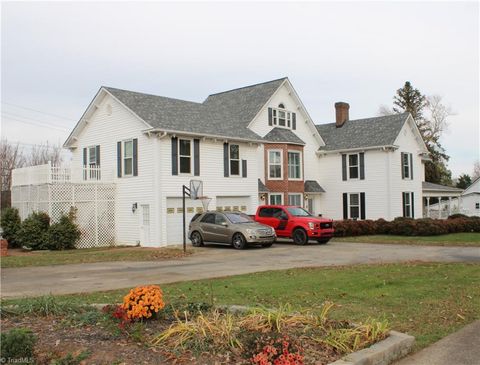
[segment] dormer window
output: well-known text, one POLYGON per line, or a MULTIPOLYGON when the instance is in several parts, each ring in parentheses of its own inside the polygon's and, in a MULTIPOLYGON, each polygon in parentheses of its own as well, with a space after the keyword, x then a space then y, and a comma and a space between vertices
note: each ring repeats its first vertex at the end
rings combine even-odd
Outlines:
POLYGON ((286 110, 284 104, 280 103, 277 108, 268 108, 269 124, 271 126, 286 128, 296 130, 296 113, 286 110))

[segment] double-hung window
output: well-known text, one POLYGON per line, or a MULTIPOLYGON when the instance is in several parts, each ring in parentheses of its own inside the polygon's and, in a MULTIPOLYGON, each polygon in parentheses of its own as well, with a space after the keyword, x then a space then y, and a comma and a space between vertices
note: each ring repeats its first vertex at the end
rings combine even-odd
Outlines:
POLYGON ((268 153, 269 176, 270 179, 282 179, 282 151, 276 150, 269 150, 268 153))
POLYGON ((190 174, 191 172, 191 163, 192 159, 191 154, 192 149, 191 148, 191 140, 179 139, 179 161, 180 173, 190 174))
POLYGON ((229 147, 230 151, 229 155, 230 159, 230 175, 232 176, 236 176, 240 175, 240 162, 239 149, 239 145, 234 144, 230 144, 229 147))
POLYGON ((124 172, 124 176, 132 176, 133 174, 133 140, 128 140, 123 142, 123 160, 124 172))
POLYGON ((282 205, 283 199, 283 194, 281 193, 270 193, 269 196, 269 201, 271 205, 282 205))
POLYGON ((272 108, 272 117, 273 125, 285 128, 292 128, 292 113, 286 110, 284 104, 279 104, 278 108, 272 108))
POLYGON ((402 178, 405 179, 412 179, 413 177, 413 168, 412 163, 413 161, 412 156, 414 156, 410 153, 401 153, 402 173, 402 178))
POLYGON ((349 178, 352 179, 358 179, 359 177, 359 155, 357 154, 351 154, 349 155, 348 156, 348 164, 349 178))
POLYGON ((293 194, 293 193, 288 195, 288 205, 297 206, 302 206, 302 194, 293 194))
POLYGON ((88 160, 89 166, 92 166, 97 165, 97 150, 96 146, 90 146, 92 147, 88 147, 88 160))
POLYGON ((414 193, 412 192, 404 192, 402 193, 403 207, 403 216, 407 218, 414 218, 414 193))
POLYGON ((291 179, 301 179, 301 152, 289 151, 288 154, 288 178, 291 179))
POLYGON ((352 219, 358 219, 360 216, 360 194, 358 193, 353 193, 349 194, 349 218, 352 219))

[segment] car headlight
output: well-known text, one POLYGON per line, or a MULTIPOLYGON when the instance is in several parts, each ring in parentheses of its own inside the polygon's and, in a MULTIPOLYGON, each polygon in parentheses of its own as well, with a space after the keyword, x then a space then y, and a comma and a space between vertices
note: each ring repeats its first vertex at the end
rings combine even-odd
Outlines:
POLYGON ((250 236, 255 234, 255 230, 251 229, 245 229, 245 233, 246 231, 247 235, 251 235, 250 236))
POLYGON ((315 224, 313 222, 309 222, 308 225, 311 230, 313 230, 315 228, 315 224))

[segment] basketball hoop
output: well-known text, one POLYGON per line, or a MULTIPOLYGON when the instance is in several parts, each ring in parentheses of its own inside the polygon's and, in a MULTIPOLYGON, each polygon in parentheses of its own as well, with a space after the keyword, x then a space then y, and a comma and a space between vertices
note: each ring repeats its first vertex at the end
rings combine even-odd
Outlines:
POLYGON ((203 184, 202 180, 190 180, 190 197, 193 201, 194 200, 198 199, 203 196, 203 184))
POLYGON ((212 199, 213 198, 211 198, 204 196, 199 196, 197 199, 201 201, 204 211, 204 212, 208 211, 208 207, 212 199))

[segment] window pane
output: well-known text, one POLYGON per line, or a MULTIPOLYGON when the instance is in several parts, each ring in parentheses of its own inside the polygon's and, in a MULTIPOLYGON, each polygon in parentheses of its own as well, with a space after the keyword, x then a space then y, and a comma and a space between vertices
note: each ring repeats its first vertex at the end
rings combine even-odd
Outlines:
POLYGON ((271 165, 270 168, 270 177, 273 178, 281 178, 281 166, 279 165, 271 165))
POLYGON ((355 218, 359 218, 359 207, 350 207, 350 218, 355 219, 355 218))
POLYGON ((230 158, 233 159, 239 159, 239 145, 230 145, 230 158))
POLYGON ((350 174, 350 178, 358 178, 358 167, 350 167, 349 170, 350 174))
POLYGON ((132 157, 133 155, 133 142, 131 141, 125 141, 124 144, 124 157, 127 158, 132 157))
POLYGON ((94 147, 89 147, 89 165, 96 164, 96 148, 94 147))
POLYGON ((404 194, 405 204, 410 204, 410 193, 406 193, 404 194))
POLYGON ((350 194, 350 205, 354 205, 358 206, 359 204, 359 194, 350 194))
POLYGON ((278 151, 270 151, 269 153, 270 159, 270 163, 280 163, 280 152, 278 151))
POLYGON ((190 141, 188 140, 180 140, 180 155, 189 156, 190 156, 190 141))
POLYGON ((124 170, 125 175, 132 175, 133 165, 133 159, 131 158, 128 158, 124 159, 124 170))
POLYGON ((201 222, 206 223, 213 223, 211 224, 215 223, 215 215, 211 213, 208 214, 207 214, 202 218, 201 222))
POLYGON ((180 157, 180 172, 183 173, 190 173, 191 171, 191 158, 189 157, 180 157))
POLYGON ((279 194, 271 194, 270 197, 270 204, 275 205, 280 205, 281 203, 281 195, 279 194))
POLYGON ((239 169, 240 171, 239 164, 240 166, 239 160, 231 160, 230 163, 230 174, 233 175, 239 175, 240 173, 239 169))
POLYGON ((349 166, 357 166, 358 164, 358 155, 356 154, 352 154, 354 155, 349 155, 349 166))
POLYGON ((406 178, 410 178, 409 177, 410 173, 409 175, 410 170, 407 164, 406 166, 405 164, 404 169, 404 175, 406 178))
POLYGON ((219 225, 226 222, 225 218, 221 215, 220 214, 216 214, 215 217, 215 224, 219 225))
POLYGON ((301 206, 301 196, 298 194, 294 194, 296 195, 289 195, 289 205, 301 206))

